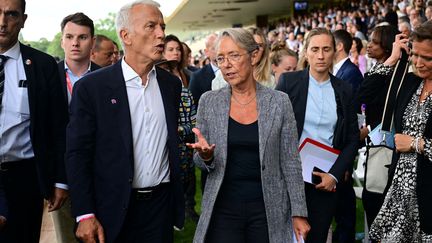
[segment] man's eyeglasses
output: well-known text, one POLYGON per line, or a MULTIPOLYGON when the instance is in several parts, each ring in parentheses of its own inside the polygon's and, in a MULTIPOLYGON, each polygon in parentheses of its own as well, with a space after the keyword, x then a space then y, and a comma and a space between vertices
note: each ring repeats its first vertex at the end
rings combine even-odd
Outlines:
POLYGON ((231 63, 236 63, 240 61, 241 56, 248 54, 248 53, 241 54, 237 53, 232 53, 225 56, 217 56, 216 58, 216 62, 218 65, 222 65, 227 60, 231 63))

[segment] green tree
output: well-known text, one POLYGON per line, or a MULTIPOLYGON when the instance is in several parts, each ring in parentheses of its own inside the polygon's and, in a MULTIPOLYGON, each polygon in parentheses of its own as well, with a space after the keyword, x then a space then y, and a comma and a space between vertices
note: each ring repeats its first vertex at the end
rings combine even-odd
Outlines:
POLYGON ((48 48, 51 42, 46 39, 47 38, 42 38, 38 40, 40 41, 24 41, 25 44, 30 45, 30 46, 43 52, 47 52, 48 50, 48 48))
POLYGON ((117 43, 121 49, 121 46, 118 38, 116 33, 116 29, 115 22, 116 14, 114 13, 108 13, 108 17, 107 18, 98 20, 95 24, 95 33, 97 34, 101 34, 106 36, 117 43))
POLYGON ((64 59, 64 52, 62 48, 61 47, 61 41, 62 33, 60 32, 58 33, 57 33, 49 45, 47 49, 47 53, 55 57, 57 57, 61 59, 64 59))
MULTIPOLYGON (((61 46, 61 41, 62 33, 60 32, 55 35, 52 41, 47 40, 46 38, 42 38, 38 41, 25 41, 21 33, 18 39, 22 42, 35 48, 39 50, 47 53, 55 57, 62 59, 64 59, 64 52, 61 46)), ((116 33, 115 21, 116 15, 115 13, 109 13, 107 18, 99 20, 95 22, 95 34, 102 34, 113 40, 121 47, 119 40, 116 33)))

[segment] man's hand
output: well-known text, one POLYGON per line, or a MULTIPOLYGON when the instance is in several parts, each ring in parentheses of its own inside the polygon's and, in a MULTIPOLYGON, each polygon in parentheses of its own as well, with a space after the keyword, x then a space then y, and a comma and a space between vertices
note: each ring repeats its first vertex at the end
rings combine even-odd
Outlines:
POLYGON ((68 191, 60 188, 55 187, 54 192, 52 196, 49 200, 48 203, 48 211, 51 212, 56 210, 60 208, 64 203, 68 196, 68 191))
POLYGON ((292 216, 293 227, 295 234, 295 235, 297 242, 303 242, 299 239, 301 238, 304 240, 306 239, 307 235, 310 230, 310 226, 307 221, 306 219, 307 218, 294 216, 293 218, 292 216))
POLYGON ((368 128, 366 127, 362 127, 360 130, 360 141, 364 141, 367 136, 368 136, 369 132, 368 128))
POLYGON ((93 217, 81 221, 79 222, 76 233, 76 237, 78 238, 85 243, 105 243, 104 231, 102 226, 96 218, 97 217, 93 217))
POLYGON ((5 225, 7 220, 4 216, 0 215, 0 231, 5 225))
POLYGON ((313 176, 314 175, 321 177, 321 183, 315 186, 316 189, 332 192, 334 191, 336 185, 336 181, 332 176, 327 173, 315 172, 313 172, 313 176))

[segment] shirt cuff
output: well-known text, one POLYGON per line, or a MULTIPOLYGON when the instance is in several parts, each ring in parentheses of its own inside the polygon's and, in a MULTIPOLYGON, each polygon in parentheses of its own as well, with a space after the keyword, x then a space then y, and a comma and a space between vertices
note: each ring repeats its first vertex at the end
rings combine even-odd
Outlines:
POLYGON ((66 190, 68 190, 68 185, 67 184, 59 183, 55 183, 55 187, 58 188, 66 190))
POLYGON ((338 182, 337 178, 333 175, 329 173, 328 173, 336 182, 337 184, 338 182))
POLYGON ((83 220, 95 217, 96 216, 92 213, 90 214, 86 214, 76 217, 76 222, 78 223, 82 220, 83 220))

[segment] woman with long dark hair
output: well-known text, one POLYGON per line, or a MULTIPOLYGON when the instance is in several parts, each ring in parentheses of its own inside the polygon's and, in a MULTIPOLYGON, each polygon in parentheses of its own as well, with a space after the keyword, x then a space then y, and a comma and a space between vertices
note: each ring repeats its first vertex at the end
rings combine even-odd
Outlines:
MULTIPOLYGON (((389 85, 389 81, 383 82, 387 80, 381 76, 389 70, 387 66, 383 64, 391 54, 395 37, 399 33, 396 27, 388 25, 386 26, 379 26, 375 28, 371 34, 370 41, 367 46, 367 56, 376 60, 376 64, 372 67, 370 71, 365 74, 365 78, 362 83, 358 91, 356 106, 360 114, 361 104, 366 105, 365 113, 366 117, 366 124, 370 126, 372 130, 381 123, 387 92, 389 85)), ((366 213, 367 223, 369 227, 370 227, 378 212, 382 204, 384 198, 383 194, 371 192, 364 188, 362 195, 363 206, 366 213)), ((363 127, 360 131, 360 141, 364 141, 369 132, 368 127, 363 127)))

